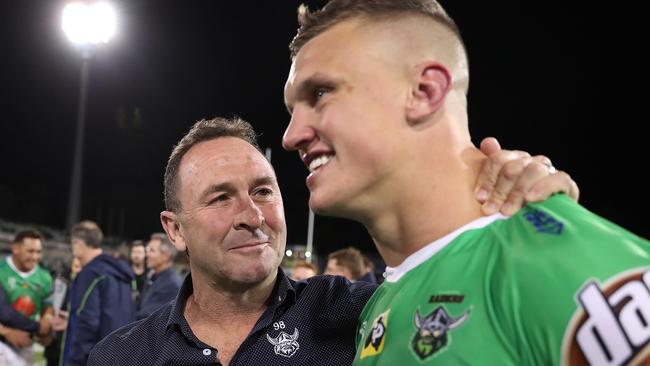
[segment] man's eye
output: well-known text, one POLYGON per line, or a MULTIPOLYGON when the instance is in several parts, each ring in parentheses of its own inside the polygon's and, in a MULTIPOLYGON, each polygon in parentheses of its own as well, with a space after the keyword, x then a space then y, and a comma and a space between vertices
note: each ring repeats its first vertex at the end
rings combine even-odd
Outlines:
POLYGON ((269 188, 261 188, 256 191, 255 194, 261 196, 269 196, 273 194, 273 190, 269 188))
POLYGON ((226 194, 222 194, 217 196, 210 201, 211 203, 215 203, 224 202, 228 200, 229 198, 230 197, 226 194))
POLYGON ((315 97, 318 99, 320 99, 326 95, 330 90, 327 88, 317 88, 315 92, 315 97))
POLYGON ((318 87, 313 90, 312 95, 312 104, 315 105, 323 98, 329 93, 332 91, 332 88, 326 87, 318 87))

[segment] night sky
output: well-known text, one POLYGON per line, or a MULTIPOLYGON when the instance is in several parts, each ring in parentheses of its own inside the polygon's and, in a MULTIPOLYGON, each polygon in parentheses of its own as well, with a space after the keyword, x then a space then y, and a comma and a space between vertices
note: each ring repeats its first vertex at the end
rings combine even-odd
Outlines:
MULTIPOLYGON (((163 209, 162 178, 167 158, 174 143, 200 118, 238 115, 251 122, 260 134, 261 147, 270 147, 284 197, 290 244, 304 243, 307 235, 307 190, 304 183, 307 171, 295 154, 282 151, 280 140, 289 118, 281 94, 290 63, 287 46, 296 30, 295 10, 299 1, 182 1, 136 0, 116 2, 119 31, 111 43, 96 51, 91 65, 86 128, 82 217, 97 220, 108 235, 137 239, 161 230, 158 213, 163 209)), ((470 90, 470 122, 475 143, 489 134, 499 138, 503 146, 549 155, 558 169, 569 171, 581 188, 581 204, 642 236, 650 237, 650 229, 641 208, 650 204, 644 179, 639 178, 647 164, 641 132, 648 120, 638 117, 618 99, 627 92, 623 85, 634 71, 611 62, 616 37, 605 19, 617 16, 602 8, 519 1, 473 2, 448 0, 442 3, 458 23, 469 50, 472 80, 470 90)), ((0 121, 0 217, 10 221, 39 223, 63 229, 68 198, 79 90, 80 56, 61 31, 60 16, 64 1, 21 0, 0 2, 0 78, 2 91, 0 121)), ((320 254, 351 244, 370 250, 372 242, 360 226, 340 220, 316 218, 315 243, 320 254)), ((317 7, 324 1, 307 3, 317 7)))

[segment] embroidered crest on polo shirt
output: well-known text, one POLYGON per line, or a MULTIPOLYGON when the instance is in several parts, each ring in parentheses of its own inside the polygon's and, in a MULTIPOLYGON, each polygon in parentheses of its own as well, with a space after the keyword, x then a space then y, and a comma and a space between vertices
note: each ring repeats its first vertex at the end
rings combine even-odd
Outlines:
POLYGON ((272 338, 267 332, 266 336, 268 341, 274 346, 274 350, 275 354, 281 356, 289 358, 295 354, 299 348, 299 344, 297 340, 299 336, 299 331, 295 327, 292 336, 282 330, 279 335, 274 338, 272 338))

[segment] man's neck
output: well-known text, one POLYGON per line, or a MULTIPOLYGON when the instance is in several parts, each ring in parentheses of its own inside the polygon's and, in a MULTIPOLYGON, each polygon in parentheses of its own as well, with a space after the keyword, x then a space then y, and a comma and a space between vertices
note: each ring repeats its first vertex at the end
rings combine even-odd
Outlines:
POLYGON ((10 267, 16 271, 21 277, 25 277, 29 275, 35 271, 37 267, 36 265, 33 269, 28 269, 24 267, 20 264, 15 261, 13 257, 14 256, 9 256, 8 258, 7 256, 7 261, 10 267))
POLYGON ((239 286, 230 284, 223 285, 219 282, 203 278, 197 271, 192 271, 193 294, 187 301, 186 308, 192 302, 193 309, 217 320, 222 319, 224 315, 228 316, 231 315, 235 316, 247 313, 258 313, 266 308, 266 303, 275 285, 277 276, 273 274, 258 284, 250 286, 244 285, 239 286))
POLYGON ((402 199, 396 201, 394 205, 377 210, 377 214, 369 221, 364 223, 384 260, 388 266, 395 267, 404 261, 409 255, 458 228, 482 216, 481 207, 473 194, 475 182, 484 159, 483 155, 476 149, 470 149, 462 153, 463 164, 459 164, 455 169, 446 169, 442 178, 425 173, 422 166, 419 174, 412 174, 409 180, 409 189, 402 194, 402 199))
POLYGON ((131 266, 133 271, 136 275, 140 275, 144 273, 145 272, 145 268, 144 263, 138 263, 140 264, 134 263, 133 262, 131 266))
POLYGON ((80 258, 80 261, 83 267, 89 263, 98 256, 102 254, 103 252, 101 248, 92 248, 92 247, 87 249, 82 258, 80 258))
POLYGON ((172 263, 170 262, 165 262, 163 263, 162 263, 155 268, 154 269, 154 273, 157 275, 163 272, 168 269, 172 266, 172 263))
POLYGON ((274 288, 277 276, 270 276, 258 285, 250 287, 243 287, 239 292, 232 286, 219 286, 192 270, 193 293, 185 302, 184 315, 193 333, 203 342, 217 349, 220 362, 225 365, 229 364, 237 350, 250 332, 267 307, 267 302, 274 288))

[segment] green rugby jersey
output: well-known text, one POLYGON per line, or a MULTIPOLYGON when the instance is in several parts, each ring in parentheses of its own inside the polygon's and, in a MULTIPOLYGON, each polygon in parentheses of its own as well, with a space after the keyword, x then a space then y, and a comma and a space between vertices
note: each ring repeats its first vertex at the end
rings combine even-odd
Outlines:
POLYGON ((46 300, 52 291, 52 277, 48 272, 37 265, 33 270, 28 273, 20 273, 9 261, 9 257, 0 263, 0 283, 3 287, 14 309, 33 320, 37 320, 40 315, 46 300))
POLYGON ((419 250, 397 267, 388 269, 386 280, 369 300, 360 318, 355 366, 377 365, 396 366, 427 364, 436 365, 577 365, 581 364, 620 365, 650 359, 650 242, 635 235, 593 214, 563 195, 556 195, 542 203, 528 205, 511 218, 495 215, 476 220, 419 250))

